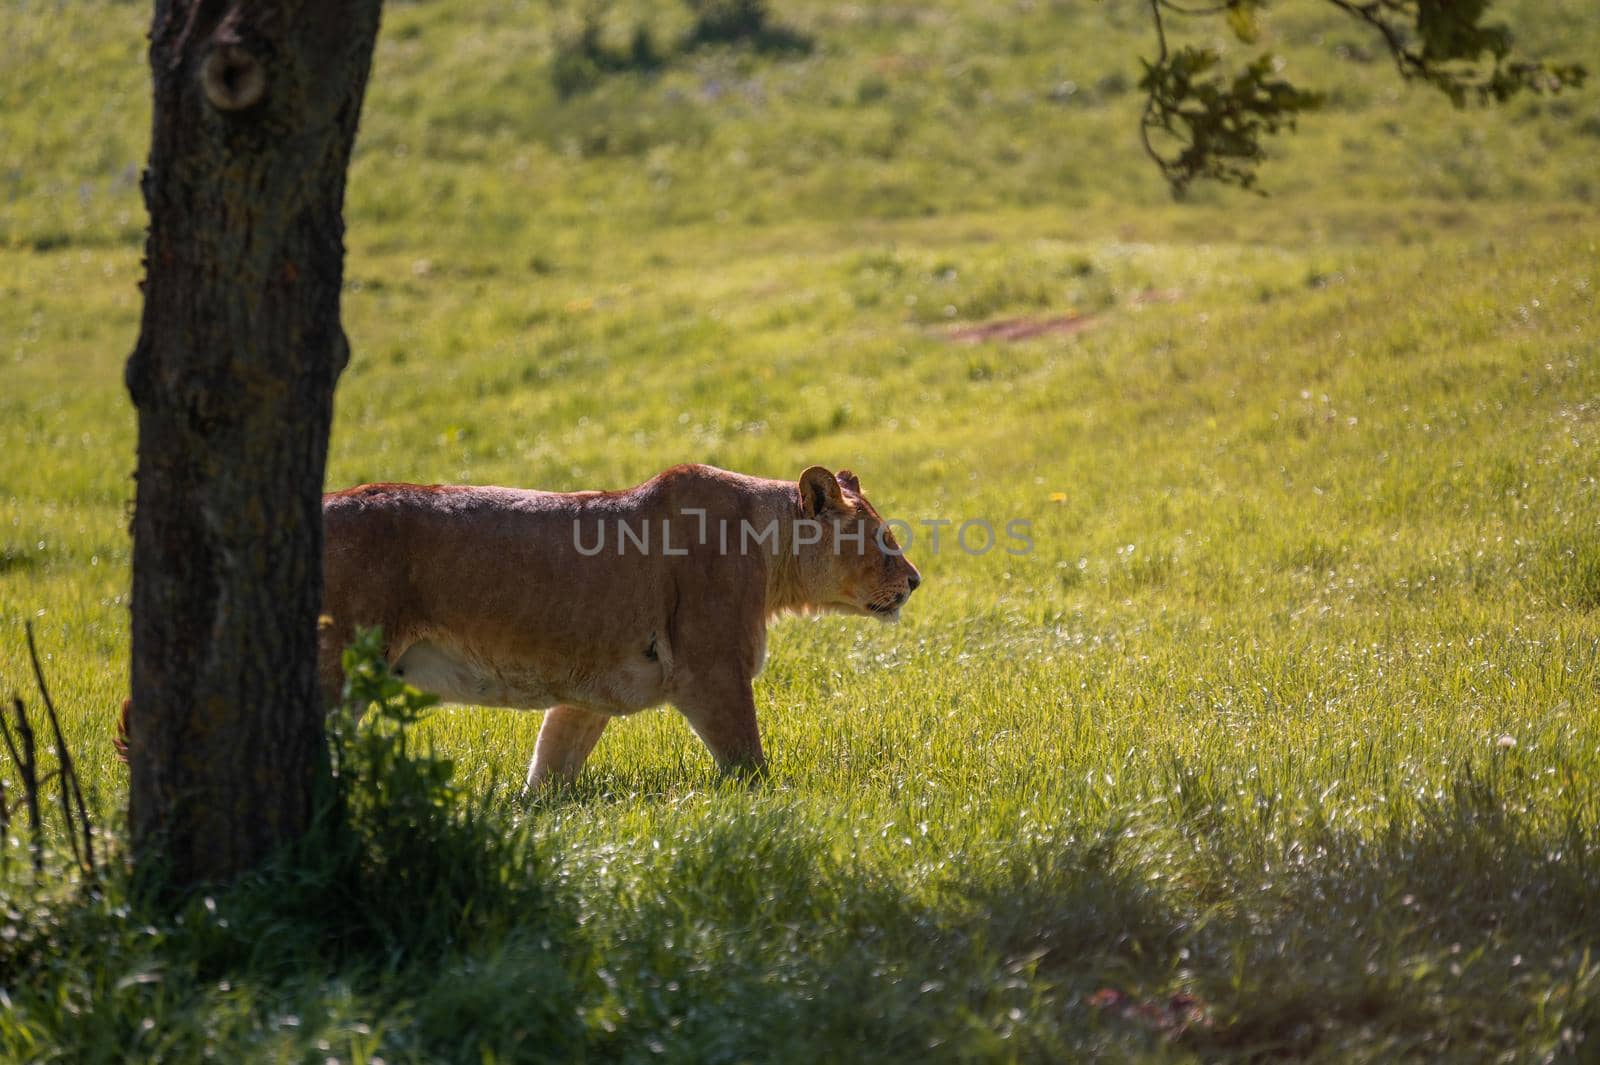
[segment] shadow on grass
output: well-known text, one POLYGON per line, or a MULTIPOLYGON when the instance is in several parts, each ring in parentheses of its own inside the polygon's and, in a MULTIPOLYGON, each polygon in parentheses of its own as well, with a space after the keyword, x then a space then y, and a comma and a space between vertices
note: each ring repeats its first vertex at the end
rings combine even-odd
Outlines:
POLYGON ((647 1044, 674 1060, 811 1060, 868 1045, 876 1061, 945 1058, 1082 1059, 1103 1053, 1244 1058, 1438 1054, 1575 1053, 1600 1016, 1600 966, 1589 957, 1600 929, 1600 855, 1592 801, 1551 819, 1511 801, 1496 774, 1467 769, 1431 800, 1376 832, 1297 815, 1259 830, 1217 816, 1200 829, 1140 819, 1098 831, 993 847, 990 858, 879 869, 829 830, 781 807, 673 821, 645 852, 606 851, 607 906, 584 917, 606 977, 590 1049, 622 1059, 647 1044))
MULTIPOLYGON (((727 789, 670 807, 630 838, 534 839, 502 810, 475 814, 477 829, 438 851, 439 869, 385 889, 382 862, 357 892, 301 859, 167 916, 119 886, 33 888, 7 875, 0 957, 8 1008, 0 1017, 0 1048, 15 1057, 187 1059, 221 1046, 229 1056, 380 1055, 389 1060, 616 1061, 879 1060, 1336 1057, 1584 1053, 1582 1039, 1600 1020, 1600 969, 1588 954, 1600 933, 1600 859, 1591 800, 1554 819, 1515 806, 1494 777, 1465 771, 1436 798, 1379 831, 1357 831, 1311 815, 1251 828, 1224 815, 1166 822, 1150 811, 1094 830, 1065 824, 1053 835, 972 840, 964 853, 899 862, 856 823, 823 819, 762 790, 727 789)), ((541 805, 532 826, 579 807, 571 795, 541 805)))
POLYGON ((1468 768, 1422 804, 1419 811, 1375 834, 1318 822, 1243 859, 1221 839, 1205 844, 1220 890, 1208 893, 1225 912, 1190 948, 1196 990, 1219 1005, 1209 1046, 1251 1056, 1367 1053, 1380 1049, 1384 1056, 1451 1054, 1472 1058, 1508 1053, 1571 1054, 1600 1018, 1600 963, 1590 957, 1600 933, 1600 842, 1592 787, 1575 788, 1572 806, 1546 811, 1508 797, 1504 770, 1468 768))
POLYGON ((742 44, 761 54, 782 58, 796 58, 811 54, 816 43, 811 36, 791 27, 778 24, 764 24, 746 33, 730 35, 697 27, 686 36, 683 46, 685 51, 706 47, 742 44))
POLYGON ((636 22, 626 45, 615 45, 606 39, 598 9, 588 11, 576 32, 556 38, 550 72, 551 84, 562 101, 596 89, 607 78, 620 75, 656 75, 681 57, 707 48, 744 48, 770 58, 791 59, 809 55, 816 45, 811 37, 795 28, 769 21, 763 4, 744 2, 706 4, 688 32, 676 43, 663 49, 647 21, 636 22))

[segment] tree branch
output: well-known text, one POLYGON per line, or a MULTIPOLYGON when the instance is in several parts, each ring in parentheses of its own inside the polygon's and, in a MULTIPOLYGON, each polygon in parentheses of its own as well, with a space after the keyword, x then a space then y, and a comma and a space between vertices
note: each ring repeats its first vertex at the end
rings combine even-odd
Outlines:
MULTIPOLYGON (((1158 50, 1154 61, 1145 61, 1140 86, 1147 96, 1140 122, 1141 144, 1178 196, 1197 178, 1207 178, 1249 189, 1255 187, 1255 169, 1265 157, 1263 140, 1286 127, 1292 129, 1300 113, 1319 107, 1321 96, 1272 77, 1280 65, 1270 53, 1262 53, 1230 79, 1220 72, 1222 57, 1216 49, 1169 46, 1163 12, 1190 17, 1225 15, 1236 38, 1247 44, 1257 39, 1255 12, 1266 7, 1270 0, 1228 0, 1207 6, 1190 7, 1172 0, 1148 0, 1158 50), (1157 128, 1176 142, 1177 151, 1165 156, 1151 136, 1157 128)), ((1470 4, 1415 0, 1325 0, 1343 14, 1373 29, 1381 37, 1402 80, 1421 80, 1447 96, 1458 108, 1474 97, 1479 104, 1502 103, 1521 92, 1551 93, 1583 84, 1588 71, 1580 64, 1513 59, 1513 37, 1507 26, 1484 22, 1491 0, 1470 4)))

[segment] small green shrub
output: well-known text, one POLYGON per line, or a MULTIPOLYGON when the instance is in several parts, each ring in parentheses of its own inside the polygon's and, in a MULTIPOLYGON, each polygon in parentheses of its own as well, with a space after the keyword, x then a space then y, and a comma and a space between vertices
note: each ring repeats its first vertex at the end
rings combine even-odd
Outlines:
POLYGON ((602 70, 593 58, 570 44, 558 43, 552 63, 550 75, 552 86, 563 100, 595 87, 602 78, 602 70))
POLYGON ((607 5, 603 3, 588 3, 584 9, 576 33, 558 34, 554 40, 550 77, 558 96, 564 100, 594 89, 606 75, 616 73, 646 73, 659 69, 666 62, 650 26, 642 21, 635 24, 626 48, 614 46, 605 39, 604 24, 607 5))
POLYGON ((326 785, 312 831, 265 867, 235 884, 178 900, 153 877, 135 882, 126 866, 114 865, 102 882, 61 873, 37 880, 0 856, 0 1060, 203 1060, 221 1054, 229 1060, 324 1060, 333 1045, 354 1059, 570 1061, 583 1050, 576 923, 534 836, 491 805, 491 796, 467 797, 453 779, 452 762, 416 745, 410 729, 435 702, 388 673, 378 632, 361 633, 343 659, 347 674, 344 704, 329 720, 326 785))
POLYGON ((766 0, 684 0, 695 20, 691 34, 693 40, 700 43, 724 43, 757 39, 768 27, 769 8, 766 0))
POLYGON ((469 797, 455 783, 453 762, 413 743, 410 730, 438 700, 409 686, 388 670, 378 629, 359 633, 343 657, 346 679, 342 705, 328 720, 328 795, 320 821, 288 868, 302 880, 309 875, 321 880, 321 901, 313 907, 327 916, 329 944, 354 951, 378 951, 388 956, 420 956, 454 946, 491 942, 507 925, 548 908, 537 845, 528 834, 504 823, 493 807, 493 794, 469 797))

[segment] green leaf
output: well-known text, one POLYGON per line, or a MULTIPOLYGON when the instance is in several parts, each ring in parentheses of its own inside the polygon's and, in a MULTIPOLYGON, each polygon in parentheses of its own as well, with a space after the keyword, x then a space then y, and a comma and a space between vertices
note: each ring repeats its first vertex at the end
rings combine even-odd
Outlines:
POLYGON ((1230 28, 1238 40, 1247 44, 1255 43, 1260 38, 1260 27, 1253 6, 1241 3, 1230 5, 1226 12, 1226 19, 1230 28))

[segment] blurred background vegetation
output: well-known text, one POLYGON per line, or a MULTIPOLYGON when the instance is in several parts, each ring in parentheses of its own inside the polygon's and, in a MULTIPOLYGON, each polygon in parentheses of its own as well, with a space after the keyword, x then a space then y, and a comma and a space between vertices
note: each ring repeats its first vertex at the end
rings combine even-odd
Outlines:
MULTIPOLYGON (((1138 147, 1140 57, 1154 51, 1147 6, 1139 1, 906 4, 615 3, 510 3, 477 9, 431 2, 389 4, 351 180, 349 222, 355 249, 458 242, 487 259, 514 243, 523 266, 571 262, 596 236, 683 225, 743 226, 922 217, 1045 206, 1102 228, 1167 203, 1164 185, 1138 147), (743 39, 739 20, 760 17, 766 29, 743 39)), ((1402 84, 1375 35, 1322 2, 1283 3, 1273 6, 1256 45, 1242 45, 1219 19, 1168 20, 1176 37, 1211 45, 1234 62, 1267 48, 1284 57, 1284 77, 1326 94, 1326 108, 1276 144, 1261 177, 1275 200, 1269 209, 1221 188, 1196 188, 1199 205, 1235 205, 1236 227, 1267 233, 1291 209, 1505 200, 1593 204, 1600 188, 1592 163, 1600 129, 1594 94, 1518 98, 1504 115, 1455 110, 1438 94, 1402 84)), ((9 7, 0 118, 0 242, 15 247, 137 243, 143 228, 137 186, 149 124, 142 53, 145 4, 22 4, 9 7)), ((1576 0, 1542 4, 1513 0, 1495 7, 1516 28, 1520 50, 1534 57, 1581 57, 1594 32, 1592 10, 1576 0)))

